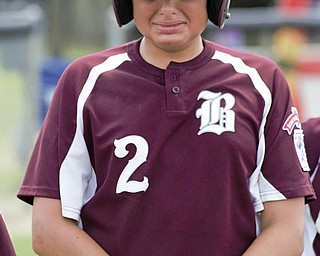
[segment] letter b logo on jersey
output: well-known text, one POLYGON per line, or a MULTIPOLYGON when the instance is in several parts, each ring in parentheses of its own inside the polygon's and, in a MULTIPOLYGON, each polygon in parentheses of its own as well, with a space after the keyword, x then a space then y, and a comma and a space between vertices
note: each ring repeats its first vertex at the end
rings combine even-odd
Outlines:
POLYGON ((220 93, 215 93, 208 91, 202 91, 198 96, 198 100, 202 99, 205 100, 202 104, 200 108, 196 111, 196 117, 201 118, 201 122, 200 129, 198 135, 209 132, 216 133, 218 136, 224 132, 235 132, 235 114, 233 110, 231 110, 235 104, 235 100, 234 96, 229 93, 224 94, 220 93))

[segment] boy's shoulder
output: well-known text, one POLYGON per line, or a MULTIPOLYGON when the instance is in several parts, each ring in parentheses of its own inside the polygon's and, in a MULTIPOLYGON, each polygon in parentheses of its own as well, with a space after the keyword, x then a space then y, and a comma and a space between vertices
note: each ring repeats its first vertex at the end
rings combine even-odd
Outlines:
POLYGON ((318 162, 318 160, 320 156, 320 143, 319 145, 320 137, 320 117, 315 117, 305 120, 302 124, 302 126, 304 131, 306 148, 308 157, 309 158, 309 162, 311 169, 315 169, 314 168, 318 162))
POLYGON ((124 54, 128 52, 128 48, 132 43, 133 45, 134 41, 126 43, 106 49, 93 53, 86 55, 80 57, 71 62, 69 66, 68 67, 69 72, 78 72, 79 70, 83 71, 87 70, 91 70, 94 67, 102 63, 106 60, 110 58, 112 56, 124 54))
POLYGON ((272 67, 278 68, 278 65, 272 60, 264 56, 241 49, 237 49, 222 45, 221 44, 209 41, 205 42, 210 45, 214 48, 216 54, 217 52, 222 53, 227 57, 228 56, 239 59, 248 65, 254 67, 258 68, 262 66, 265 67, 267 66, 272 67))

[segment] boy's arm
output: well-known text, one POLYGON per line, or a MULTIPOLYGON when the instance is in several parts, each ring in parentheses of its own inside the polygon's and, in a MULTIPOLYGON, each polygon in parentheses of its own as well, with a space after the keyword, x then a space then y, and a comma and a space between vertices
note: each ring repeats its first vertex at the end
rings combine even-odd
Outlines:
POLYGON ((87 256, 109 256, 89 235, 79 228, 73 220, 63 218, 61 214, 61 201, 56 199, 37 197, 34 199, 32 219, 32 242, 34 251, 41 256, 60 256, 64 255, 87 256))
POLYGON ((256 255, 263 256, 275 255, 290 256, 301 255, 303 250, 304 218, 304 197, 278 201, 272 201, 264 203, 265 208, 261 215, 262 232, 258 237, 243 255, 244 256, 256 255))

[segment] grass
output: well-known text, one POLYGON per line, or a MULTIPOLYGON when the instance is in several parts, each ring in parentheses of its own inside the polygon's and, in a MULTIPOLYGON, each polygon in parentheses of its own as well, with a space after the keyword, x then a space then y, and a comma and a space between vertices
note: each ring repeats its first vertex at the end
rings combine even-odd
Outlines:
POLYGON ((13 243, 18 256, 34 256, 31 246, 31 240, 30 229, 25 229, 24 226, 31 222, 30 217, 31 207, 24 205, 16 198, 16 194, 20 185, 24 172, 24 163, 19 154, 20 143, 23 139, 20 132, 23 127, 21 127, 21 121, 25 107, 24 91, 26 86, 22 75, 15 71, 3 69, 0 65, 0 140, 0 153, 1 157, 0 166, 0 210, 5 217, 7 226, 13 243))
POLYGON ((15 236, 17 237, 13 237, 12 239, 15 249, 17 256, 33 256, 37 255, 33 252, 31 245, 31 237, 29 236, 25 236, 19 237, 21 236, 15 236))

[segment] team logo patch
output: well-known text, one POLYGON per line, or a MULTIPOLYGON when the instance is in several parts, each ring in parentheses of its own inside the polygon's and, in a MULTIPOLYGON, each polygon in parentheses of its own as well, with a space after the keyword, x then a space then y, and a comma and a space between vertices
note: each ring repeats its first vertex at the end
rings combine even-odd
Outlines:
POLYGON ((300 162, 301 166, 304 171, 310 171, 310 168, 308 164, 305 147, 304 141, 304 137, 303 130, 301 129, 296 129, 294 130, 294 134, 293 136, 295 148, 300 162))
POLYGON ((290 136, 295 127, 301 129, 301 125, 299 117, 298 110, 294 107, 291 108, 292 113, 290 115, 286 120, 282 128, 283 130, 287 131, 290 136))
POLYGON ((201 92, 198 96, 198 100, 204 100, 201 106, 196 112, 196 117, 201 119, 201 123, 198 134, 199 135, 210 132, 215 134, 220 135, 225 132, 235 132, 235 113, 232 109, 235 104, 235 98, 232 94, 228 93, 223 94, 221 93, 216 93, 206 90, 201 92))

